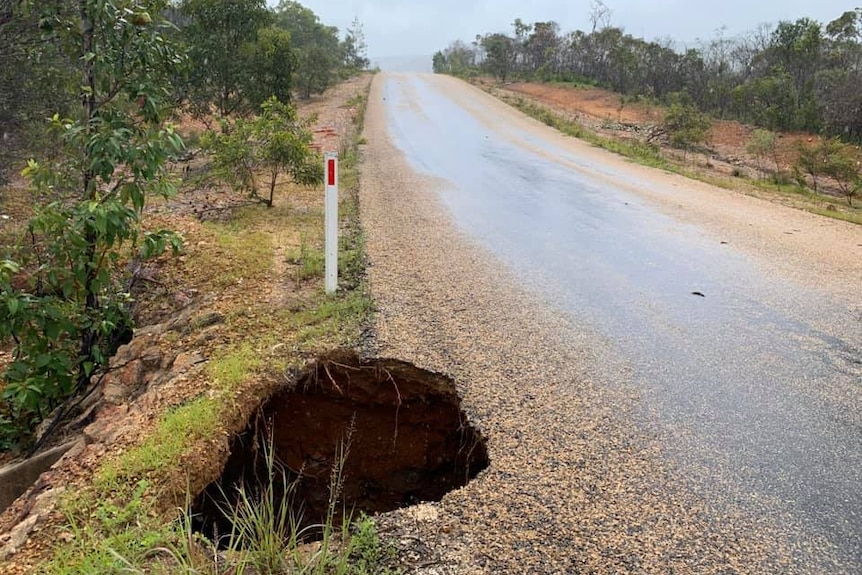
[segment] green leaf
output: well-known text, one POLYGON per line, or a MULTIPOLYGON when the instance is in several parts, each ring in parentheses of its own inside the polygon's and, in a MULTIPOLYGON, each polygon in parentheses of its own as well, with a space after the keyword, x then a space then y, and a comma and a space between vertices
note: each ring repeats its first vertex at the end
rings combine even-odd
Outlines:
POLYGON ((53 341, 58 339, 60 334, 60 327, 58 323, 52 321, 48 321, 44 326, 43 330, 44 336, 48 339, 53 341))

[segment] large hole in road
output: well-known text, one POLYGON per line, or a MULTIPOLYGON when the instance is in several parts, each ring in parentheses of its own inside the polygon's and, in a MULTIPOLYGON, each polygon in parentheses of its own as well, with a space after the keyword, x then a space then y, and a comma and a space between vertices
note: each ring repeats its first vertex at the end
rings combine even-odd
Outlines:
POLYGON ((397 360, 363 360, 350 353, 318 360, 301 374, 293 387, 277 393, 263 403, 247 429, 233 438, 230 455, 221 478, 206 488, 195 501, 191 512, 200 531, 212 538, 231 533, 232 516, 241 488, 252 497, 260 497, 262 482, 268 481, 267 452, 274 461, 276 498, 283 496, 282 485, 292 485, 290 508, 295 517, 301 517, 300 528, 320 524, 326 514, 330 499, 333 465, 343 462, 338 510, 373 513, 389 511, 423 501, 439 501, 447 492, 465 485, 489 464, 485 440, 466 418, 452 379, 397 360))

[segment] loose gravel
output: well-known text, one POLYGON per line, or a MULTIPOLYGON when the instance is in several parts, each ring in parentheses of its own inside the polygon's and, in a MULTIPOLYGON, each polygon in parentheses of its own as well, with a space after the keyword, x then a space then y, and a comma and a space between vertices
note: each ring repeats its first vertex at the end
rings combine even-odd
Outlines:
POLYGON ((374 352, 452 375, 460 388, 464 409, 488 440, 491 466, 465 487, 446 496, 441 503, 405 509, 377 518, 383 536, 396 542, 406 573, 440 574, 459 573, 799 573, 838 572, 834 564, 802 564, 797 556, 829 557, 828 550, 814 554, 794 547, 793 525, 775 525, 723 501, 707 498, 694 480, 672 465, 657 437, 633 423, 639 397, 629 384, 630 370, 596 334, 572 325, 525 291, 506 268, 456 229, 436 196, 437 182, 414 173, 387 136, 381 77, 374 80, 367 113, 361 187, 361 215, 367 239, 370 285, 378 307, 374 352))

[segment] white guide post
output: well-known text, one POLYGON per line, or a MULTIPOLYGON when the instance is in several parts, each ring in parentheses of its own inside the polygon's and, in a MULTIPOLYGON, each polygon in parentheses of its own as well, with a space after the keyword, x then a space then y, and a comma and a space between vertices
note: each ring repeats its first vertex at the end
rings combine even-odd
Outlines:
POLYGON ((334 152, 327 152, 324 157, 325 165, 325 287, 326 293, 331 294, 337 290, 338 280, 338 227, 339 223, 338 214, 338 155, 334 152))

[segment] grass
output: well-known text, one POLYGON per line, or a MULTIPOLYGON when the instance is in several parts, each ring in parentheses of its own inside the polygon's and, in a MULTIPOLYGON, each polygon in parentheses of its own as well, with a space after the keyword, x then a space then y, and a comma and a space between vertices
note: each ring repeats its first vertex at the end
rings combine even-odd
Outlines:
POLYGON ((323 239, 318 231, 312 234, 306 233, 301 234, 300 245, 296 248, 288 251, 286 258, 287 262, 297 266, 294 273, 294 277, 295 281, 298 285, 310 280, 322 278, 325 272, 325 253, 323 243, 323 239))
POLYGON ((260 369, 264 362, 261 352, 249 342, 243 342, 229 349, 220 351, 206 366, 208 373, 218 388, 227 393, 237 389, 246 379, 252 373, 260 369))
POLYGON ((288 482, 270 447, 263 446, 267 475, 256 488, 242 484, 238 486, 235 504, 222 503, 221 510, 234 527, 226 539, 227 552, 220 552, 214 542, 195 532, 191 515, 183 509, 175 521, 165 524, 148 512, 147 481, 139 481, 125 504, 117 505, 103 498, 91 508, 77 504, 66 505, 70 544, 63 547, 47 567, 47 573, 54 575, 125 574, 218 575, 225 574, 286 575, 291 574, 332 575, 395 575, 388 565, 394 560, 393 550, 381 543, 373 522, 363 514, 355 520, 347 513, 342 522, 337 522, 344 464, 349 454, 349 435, 341 447, 340 456, 332 472, 327 513, 323 523, 302 529, 293 502, 296 484, 288 482), (304 538, 314 530, 322 535, 316 548, 303 546, 304 538))
MULTIPOLYGON (((212 354, 204 375, 210 390, 167 411, 139 444, 100 465, 88 490, 65 497, 67 541, 59 544, 42 572, 52 575, 75 575, 87 573, 252 573, 281 572, 365 574, 387 572, 374 562, 383 557, 373 522, 364 517, 340 529, 328 525, 332 543, 314 566, 298 568, 295 556, 285 572, 272 554, 286 551, 277 540, 260 530, 242 548, 257 547, 271 559, 251 561, 247 552, 237 550, 232 572, 224 570, 210 544, 191 532, 191 520, 183 511, 165 512, 166 489, 184 475, 198 447, 224 436, 226 423, 237 418, 237 398, 259 388, 261 379, 283 378, 288 367, 299 367, 311 356, 333 348, 354 345, 368 320, 373 307, 365 282, 364 240, 358 219, 358 139, 343 149, 340 173, 341 196, 340 290, 331 296, 309 281, 322 276, 323 250, 320 244, 323 215, 318 209, 294 214, 285 201, 273 208, 250 206, 237 211, 228 223, 208 223, 201 226, 200 250, 185 264, 191 275, 212 287, 231 308, 223 309, 226 329, 238 336, 212 354), (301 237, 295 253, 299 256, 302 300, 298 309, 273 308, 271 303, 259 299, 245 285, 258 285, 272 275, 276 251, 273 229, 282 231, 288 225, 301 237)), ((271 517, 254 515, 260 508, 235 510, 237 520, 272 527, 271 517)), ((355 132, 361 130, 367 96, 362 94, 348 103, 357 109, 355 132)), ((273 500, 263 512, 273 512, 283 503, 273 500)), ((296 533, 287 535, 288 546, 296 543, 296 533)), ((288 547, 289 555, 295 555, 295 547, 288 547)))
POLYGON ((94 482, 97 489, 107 492, 124 491, 123 486, 145 478, 153 472, 165 473, 167 466, 179 465, 189 445, 199 440, 214 436, 214 430, 219 429, 220 402, 206 397, 200 397, 167 413, 157 426, 155 432, 135 448, 106 463, 97 474, 94 482))
POLYGON ((54 575, 64 575, 115 574, 126 573, 129 563, 143 561, 148 550, 171 539, 173 527, 169 525, 150 525, 145 511, 149 504, 145 494, 149 486, 146 481, 139 481, 124 504, 118 505, 104 498, 93 504, 91 499, 69 498, 62 508, 67 520, 66 536, 68 544, 61 546, 53 559, 42 571, 54 575))
POLYGON ((851 213, 840 211, 835 211, 816 207, 809 210, 816 214, 860 225, 862 225, 862 213, 857 209, 856 213, 851 213))
POLYGON ((227 224, 208 223, 204 227, 213 235, 219 250, 211 255, 217 258, 227 258, 232 265, 226 266, 222 262, 212 261, 205 257, 201 263, 224 272, 214 278, 215 286, 220 287, 227 287, 241 280, 261 278, 271 269, 274 253, 271 236, 262 231, 248 229, 242 224, 250 218, 248 209, 241 211, 240 217, 227 224))
POLYGON ((569 120, 543 107, 530 102, 523 98, 500 95, 500 99, 524 113, 565 134, 588 142, 598 147, 626 157, 646 166, 668 170, 673 170, 674 165, 661 155, 661 151, 658 146, 637 142, 604 137, 584 127, 576 121, 569 120))
POLYGON ((814 194, 809 190, 796 184, 780 184, 747 178, 740 172, 730 178, 713 172, 697 170, 687 163, 677 161, 664 155, 660 147, 645 143, 603 136, 542 106, 536 104, 521 97, 516 97, 489 90, 492 95, 533 118, 569 136, 583 140, 595 146, 625 157, 639 164, 650 167, 660 169, 721 188, 749 193, 755 190, 769 194, 795 198, 801 208, 812 213, 857 224, 862 224, 862 209, 845 207, 839 198, 814 194), (822 204, 832 205, 833 209, 823 209, 822 204))

